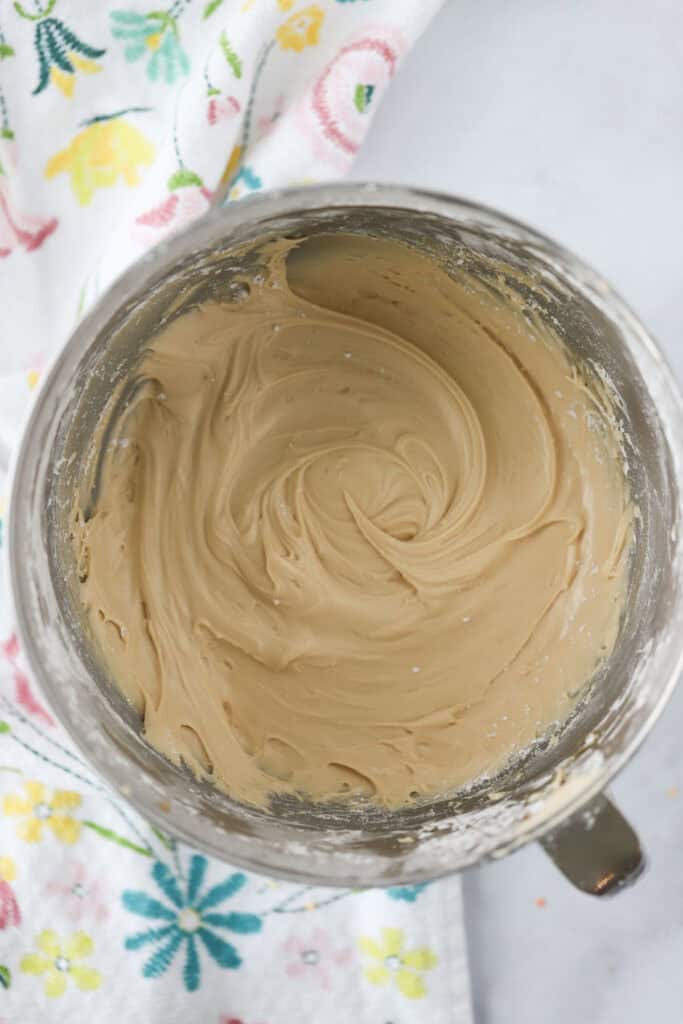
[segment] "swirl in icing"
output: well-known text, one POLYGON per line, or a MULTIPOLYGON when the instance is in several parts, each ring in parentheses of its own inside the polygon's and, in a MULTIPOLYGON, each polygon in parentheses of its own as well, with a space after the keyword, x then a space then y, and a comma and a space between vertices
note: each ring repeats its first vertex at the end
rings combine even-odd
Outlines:
POLYGON ((327 236, 293 250, 292 242, 271 245, 267 275, 254 281, 244 301, 205 304, 178 317, 149 341, 138 368, 140 383, 104 454, 96 508, 87 519, 77 503, 74 541, 81 570, 80 596, 111 675, 144 716, 146 737, 160 751, 211 777, 239 800, 257 804, 284 790, 318 800, 359 793, 394 807, 422 795, 442 794, 500 766, 568 712, 615 642, 625 590, 631 518, 619 450, 608 403, 570 362, 553 331, 463 274, 458 281, 411 250, 380 240, 327 236))

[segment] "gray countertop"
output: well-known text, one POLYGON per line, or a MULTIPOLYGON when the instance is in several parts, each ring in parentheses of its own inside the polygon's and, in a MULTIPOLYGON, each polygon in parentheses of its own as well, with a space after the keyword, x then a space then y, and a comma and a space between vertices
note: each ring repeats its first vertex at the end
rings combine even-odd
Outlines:
MULTIPOLYGON (((541 229, 581 255, 615 284, 663 345, 680 378, 683 372, 683 6, 679 0, 450 0, 406 62, 382 105, 354 172, 355 178, 400 181, 451 191, 496 206, 541 229)), ((614 785, 614 795, 639 832, 650 857, 649 871, 633 890, 604 903, 573 891, 538 848, 529 847, 503 862, 469 872, 464 882, 476 1024, 645 1024, 679 1024, 683 1016, 683 686, 639 754, 614 785)))

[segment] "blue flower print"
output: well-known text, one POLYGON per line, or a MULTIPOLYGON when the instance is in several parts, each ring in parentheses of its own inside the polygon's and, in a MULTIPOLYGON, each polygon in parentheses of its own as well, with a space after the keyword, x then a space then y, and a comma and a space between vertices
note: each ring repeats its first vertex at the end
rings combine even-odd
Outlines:
POLYGON ((254 171, 250 166, 242 166, 234 177, 231 182, 228 198, 232 200, 240 198, 244 195, 262 188, 263 184, 262 180, 254 171))
POLYGON ((263 924, 258 915, 234 912, 224 914, 213 910, 237 893, 247 881, 246 874, 234 873, 201 895, 208 862, 204 856, 195 854, 191 857, 187 882, 173 873, 166 864, 156 861, 152 869, 152 878, 165 898, 164 902, 141 891, 123 891, 122 898, 123 906, 132 913, 161 923, 147 930, 128 936, 125 941, 126 950, 136 950, 146 945, 157 947, 142 968, 143 977, 156 978, 165 973, 182 946, 186 949, 182 977, 187 991, 199 989, 201 975, 199 952, 202 946, 217 965, 223 968, 238 968, 242 961, 234 946, 223 938, 217 928, 243 935, 259 932, 263 924))
POLYGON ((259 176, 255 173, 251 167, 247 166, 243 166, 232 182, 233 186, 241 182, 248 190, 253 191, 262 188, 262 181, 259 176))
POLYGON ((415 902, 421 893, 430 883, 426 882, 411 885, 391 887, 386 890, 386 895, 395 900, 402 900, 408 902, 415 902))
POLYGON ((152 81, 157 81, 162 74, 167 84, 171 84, 180 76, 188 74, 190 67, 190 60, 180 44, 177 22, 169 13, 157 11, 145 15, 132 11, 115 11, 111 13, 113 36, 127 42, 124 52, 125 60, 130 63, 149 56, 146 71, 147 77, 152 81))

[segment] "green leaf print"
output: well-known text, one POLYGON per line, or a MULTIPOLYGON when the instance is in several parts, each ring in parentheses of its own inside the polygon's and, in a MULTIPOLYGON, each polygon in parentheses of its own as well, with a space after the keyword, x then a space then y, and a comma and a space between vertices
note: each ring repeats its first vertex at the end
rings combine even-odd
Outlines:
POLYGON ((166 849, 170 850, 174 850, 174 842, 163 832, 154 825, 150 825, 152 831, 162 843, 166 849))
POLYGON ((178 30, 176 20, 168 12, 162 11, 152 11, 147 14, 146 17, 157 21, 160 23, 162 29, 169 29, 174 32, 175 35, 178 36, 178 30))
POLYGON ((364 113, 368 109, 375 89, 374 85, 357 84, 354 93, 354 104, 356 108, 360 113, 364 113))
POLYGON ((9 44, 5 43, 0 43, 0 60, 6 59, 15 55, 15 51, 9 44))
POLYGON ((15 0, 14 7, 17 13, 24 19, 32 21, 38 21, 50 14, 56 4, 56 0, 49 0, 49 1, 45 9, 42 9, 36 4, 36 12, 32 14, 27 11, 18 0, 15 0))
POLYGON ((220 45, 226 60, 233 72, 235 78, 240 79, 242 76, 242 61, 232 48, 224 31, 223 31, 219 38, 220 45))
POLYGON ((148 857, 153 857, 153 851, 149 849, 136 844, 115 832, 88 820, 82 820, 81 825, 88 828, 104 838, 114 842, 121 846, 148 857))
POLYGON ((194 172, 186 168, 180 168, 168 179, 167 186, 171 192, 179 188, 190 186, 194 186, 203 187, 203 180, 194 172))
POLYGON ((209 0, 204 9, 203 14, 203 19, 209 18, 222 4, 224 0, 209 0))
POLYGON ((11 986, 11 972, 9 968, 4 965, 0 965, 0 985, 5 989, 9 989, 11 986))

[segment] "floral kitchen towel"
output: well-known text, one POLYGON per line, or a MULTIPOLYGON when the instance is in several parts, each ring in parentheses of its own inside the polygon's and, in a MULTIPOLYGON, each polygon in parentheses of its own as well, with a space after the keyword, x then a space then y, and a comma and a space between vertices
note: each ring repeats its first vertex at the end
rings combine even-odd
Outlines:
MULTIPOLYGON (((352 162, 386 85, 442 0, 173 0, 163 8, 136 0, 6 0, 0 7, 0 460, 5 467, 43 367, 69 334, 80 315, 125 266, 165 235, 205 212, 216 193, 233 200, 265 188, 339 177, 352 162)), ((471 1017, 458 880, 358 893, 278 882, 232 868, 188 849, 144 821, 96 776, 73 748, 28 674, 13 628, 4 580, 0 579, 0 1024, 136 1023, 141 1024, 350 1024, 469 1024, 471 1017)), ((7 483, 0 471, 0 546, 7 483)))

